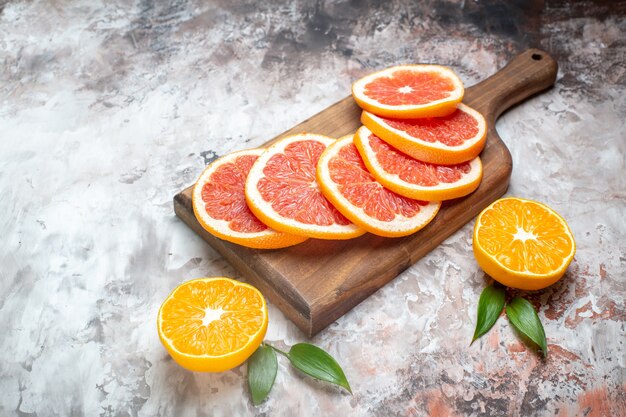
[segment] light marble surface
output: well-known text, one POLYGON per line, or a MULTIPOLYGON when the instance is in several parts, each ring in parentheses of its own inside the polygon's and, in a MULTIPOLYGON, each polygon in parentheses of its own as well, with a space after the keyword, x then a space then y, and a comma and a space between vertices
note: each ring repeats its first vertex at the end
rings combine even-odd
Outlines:
MULTIPOLYGON (((33 1, 0 2, 0 347, 0 416, 271 416, 574 415, 606 416, 626 415, 625 293, 626 285, 626 91, 625 2, 590 3, 561 1, 521 9, 503 2, 363 2, 145 1, 33 1), (173 215, 172 195, 193 182, 208 161, 227 152, 256 146, 347 95, 352 81, 371 70, 405 62, 436 62, 454 67, 468 86, 489 75, 530 45, 546 49, 560 62, 557 86, 502 116, 496 127, 513 154, 514 169, 508 194, 539 200, 552 206, 570 222, 579 250, 565 278, 553 287, 530 295, 545 326, 551 356, 544 362, 521 342, 503 316, 489 334, 470 347, 478 297, 487 281, 471 254, 471 224, 466 225, 442 245, 312 340, 335 356, 345 370, 354 391, 353 396, 294 373, 283 360, 269 401, 253 408, 245 384, 245 366, 222 374, 193 374, 175 365, 161 345, 156 332, 156 310, 172 288, 190 278, 215 275, 238 277, 239 273, 173 215)), ((305 340, 304 335, 271 304, 267 339, 282 347, 305 340)))

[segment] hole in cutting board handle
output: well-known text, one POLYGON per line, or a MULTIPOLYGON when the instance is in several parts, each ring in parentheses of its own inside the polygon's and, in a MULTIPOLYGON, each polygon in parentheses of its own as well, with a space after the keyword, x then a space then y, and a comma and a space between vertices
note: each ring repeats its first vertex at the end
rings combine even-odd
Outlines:
POLYGON ((542 55, 540 54, 534 53, 536 54, 532 54, 531 58, 534 60, 538 61, 542 59, 542 55))

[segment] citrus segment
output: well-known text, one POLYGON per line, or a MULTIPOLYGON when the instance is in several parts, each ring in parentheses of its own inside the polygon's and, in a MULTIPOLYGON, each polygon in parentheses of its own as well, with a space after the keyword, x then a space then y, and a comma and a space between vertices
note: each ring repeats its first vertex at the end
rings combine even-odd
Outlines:
POLYGON ((398 119, 379 116, 366 111, 362 113, 361 122, 376 135, 394 147, 416 159, 430 163, 448 165, 457 164, 471 160, 478 156, 484 147, 486 139, 486 121, 480 113, 463 104, 459 104, 457 109, 449 116, 417 119, 398 119))
POLYGON ((362 126, 354 136, 354 143, 369 171, 375 179, 389 189, 401 195, 415 199, 431 201, 439 201, 452 199, 464 196, 472 192, 479 186, 482 176, 482 166, 479 156, 470 161, 454 165, 437 165, 417 160, 394 148, 375 135, 366 127, 362 126))
POLYGON ((307 239, 303 237, 276 231, 263 224, 249 209, 246 203, 244 192, 245 180, 252 165, 263 151, 262 149, 250 149, 229 154, 212 162, 203 172, 193 188, 192 195, 192 204, 195 216, 204 229, 210 233, 222 239, 248 247, 268 249, 292 246, 307 239))
POLYGON ((462 82, 454 72, 448 68, 436 65, 404 65, 390 68, 367 75, 354 83, 352 89, 354 99, 360 107, 375 114, 397 118, 410 118, 444 116, 454 112, 457 104, 463 99, 464 89, 462 82))
POLYGON ((548 206, 534 201, 517 198, 504 198, 493 203, 480 213, 476 221, 473 237, 474 254, 479 264, 484 271, 498 281, 507 286, 527 290, 542 289, 554 283, 562 277, 573 258, 575 251, 575 240, 565 220, 548 206))
POLYGON ((242 363, 255 351, 262 341, 267 330, 268 314, 265 300, 257 289, 247 284, 223 277, 195 279, 184 283, 177 287, 166 299, 159 310, 157 322, 159 337, 173 359, 181 366, 191 371, 208 372, 219 372, 234 368, 242 363))
POLYGON ((334 207, 322 193, 316 181, 316 168, 319 157, 328 145, 332 144, 335 140, 324 136, 305 133, 284 138, 273 144, 259 158, 252 167, 246 181, 245 192, 248 205, 255 215, 265 223, 278 230, 293 234, 324 239, 347 239, 359 236, 366 232, 351 222, 334 207))
POLYGON ((349 135, 338 140, 327 148, 319 159, 317 170, 318 182, 325 196, 348 218, 367 231, 382 236, 394 237, 412 234, 429 223, 436 214, 440 206, 440 202, 428 202, 416 200, 401 196, 383 187, 368 171, 353 142, 353 136, 349 135))

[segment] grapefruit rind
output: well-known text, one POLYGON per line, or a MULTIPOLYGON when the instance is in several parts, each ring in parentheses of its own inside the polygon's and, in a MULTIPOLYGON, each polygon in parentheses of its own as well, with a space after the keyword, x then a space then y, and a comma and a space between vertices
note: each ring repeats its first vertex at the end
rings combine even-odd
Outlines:
POLYGON ((450 69, 442 66, 426 64, 428 65, 404 65, 392 67, 376 72, 370 74, 356 81, 352 86, 352 91, 354 99, 361 108, 372 113, 387 117, 406 119, 426 117, 438 117, 448 115, 455 111, 457 103, 462 101, 464 94, 464 87, 462 82, 456 74, 450 69), (448 79, 453 83, 454 89, 447 98, 432 101, 428 103, 419 105, 387 105, 369 97, 365 93, 365 87, 371 82, 377 78, 384 77, 390 77, 397 71, 430 72, 435 73, 448 79))
POLYGON ((535 201, 514 197, 510 197, 497 200, 484 209, 478 216, 475 223, 473 234, 473 252, 478 264, 484 272, 502 284, 514 288, 525 290, 537 290, 545 288, 555 283, 563 276, 574 257, 576 249, 576 244, 572 233, 566 221, 556 212, 546 205, 535 201), (562 262, 558 267, 551 271, 543 274, 526 271, 521 271, 512 269, 504 265, 496 259, 496 257, 488 252, 481 243, 478 236, 482 225, 481 219, 484 214, 491 210, 498 204, 507 203, 507 201, 515 201, 532 204, 539 206, 556 219, 562 224, 564 234, 571 242, 571 249, 569 254, 563 258, 562 262))
POLYGON ((242 364, 254 353, 265 337, 268 325, 268 311, 265 299, 258 289, 248 284, 225 277, 211 277, 207 278, 199 278, 184 282, 175 288, 164 301, 159 309, 157 319, 157 328, 160 340, 168 352, 175 362, 184 368, 196 372, 221 372, 232 369, 242 364), (236 350, 222 355, 212 355, 208 354, 200 355, 195 355, 179 351, 174 345, 172 340, 165 336, 163 330, 163 318, 162 314, 165 306, 170 300, 174 299, 177 292, 184 286, 197 281, 208 282, 224 280, 229 282, 235 286, 240 286, 245 287, 253 291, 260 299, 262 304, 261 313, 263 317, 262 324, 255 333, 251 335, 246 343, 236 350))
POLYGON ((329 168, 329 163, 339 152, 343 147, 352 142, 354 135, 348 135, 339 139, 325 150, 318 161, 317 178, 323 193, 344 216, 363 229, 373 234, 386 237, 400 237, 412 234, 426 226, 436 216, 442 202, 433 202, 421 207, 419 214, 410 218, 397 214, 393 221, 387 222, 372 218, 362 208, 354 206, 351 202, 342 195, 336 183, 332 180, 329 168))
POLYGON ((419 200, 430 201, 440 201, 463 197, 473 192, 480 184, 482 177, 482 164, 480 158, 477 157, 470 161, 470 171, 464 175, 460 180, 452 183, 440 183, 434 186, 423 186, 402 180, 397 174, 386 171, 380 163, 377 155, 370 145, 369 138, 372 133, 367 127, 363 126, 357 130, 357 132, 354 137, 354 143, 358 150, 365 164, 372 175, 379 182, 387 188, 403 196, 419 200))
POLYGON ((292 246, 301 243, 307 239, 301 236, 289 234, 277 231, 271 228, 258 232, 241 232, 233 230, 229 226, 229 221, 214 218, 208 215, 203 206, 202 194, 202 189, 204 185, 210 178, 213 173, 221 166, 228 163, 233 163, 239 157, 245 155, 254 155, 259 156, 263 153, 264 149, 250 149, 230 153, 214 161, 204 170, 195 184, 192 191, 192 207, 196 218, 202 227, 211 234, 221 239, 233 243, 252 248, 261 249, 277 249, 292 246))
POLYGON ((487 124, 483 116, 475 110, 464 104, 460 103, 457 109, 471 115, 478 123, 478 132, 474 137, 466 139, 461 146, 450 146, 440 142, 428 142, 412 136, 403 131, 390 126, 384 119, 368 111, 362 111, 361 121, 367 128, 377 136, 397 149, 416 159, 434 164, 449 165, 457 164, 471 160, 478 156, 485 146, 487 133, 487 124))
MULTIPOLYGON (((245 187, 246 200, 251 211, 264 223, 274 229, 287 233, 311 238, 340 240, 351 239, 362 235, 367 232, 354 224, 342 225, 336 224, 323 226, 311 224, 306 224, 284 216, 274 210, 271 203, 264 199, 258 189, 258 182, 265 176, 263 169, 272 156, 283 153, 286 147, 295 142, 307 140, 318 141, 326 147, 334 143, 334 139, 322 135, 303 133, 283 138, 272 144, 257 160, 253 165, 248 176, 245 187)), ((312 186, 320 187, 316 181, 312 186)))

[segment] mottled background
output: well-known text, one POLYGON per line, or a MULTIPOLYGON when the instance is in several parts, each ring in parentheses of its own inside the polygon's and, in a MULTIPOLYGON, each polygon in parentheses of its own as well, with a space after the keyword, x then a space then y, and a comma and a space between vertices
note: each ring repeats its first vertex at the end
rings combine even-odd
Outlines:
MULTIPOLYGON (((341 416, 504 415, 626 416, 625 288, 626 284, 626 1, 418 1, 282 2, 173 0, 5 1, 0 4, 0 416, 139 416, 334 415, 341 416), (172 195, 192 183, 208 161, 230 151, 256 146, 347 95, 352 81, 374 69, 407 62, 433 62, 453 66, 468 86, 487 76, 527 47, 542 47, 560 62, 556 87, 505 114, 496 126, 515 159, 509 194, 539 200, 552 206, 567 219, 578 242, 578 253, 565 278, 551 288, 530 295, 546 328, 550 354, 545 361, 526 347, 503 316, 489 334, 470 347, 478 297, 487 280, 471 255, 471 224, 312 340, 333 354, 343 366, 355 392, 353 396, 295 373, 281 359, 278 378, 268 402, 253 408, 245 384, 245 367, 220 374, 194 374, 179 368, 157 340, 155 313, 171 288, 188 279, 210 275, 239 276, 233 268, 173 215, 172 195)), ((306 337, 272 305, 267 339, 285 347, 306 337)))

